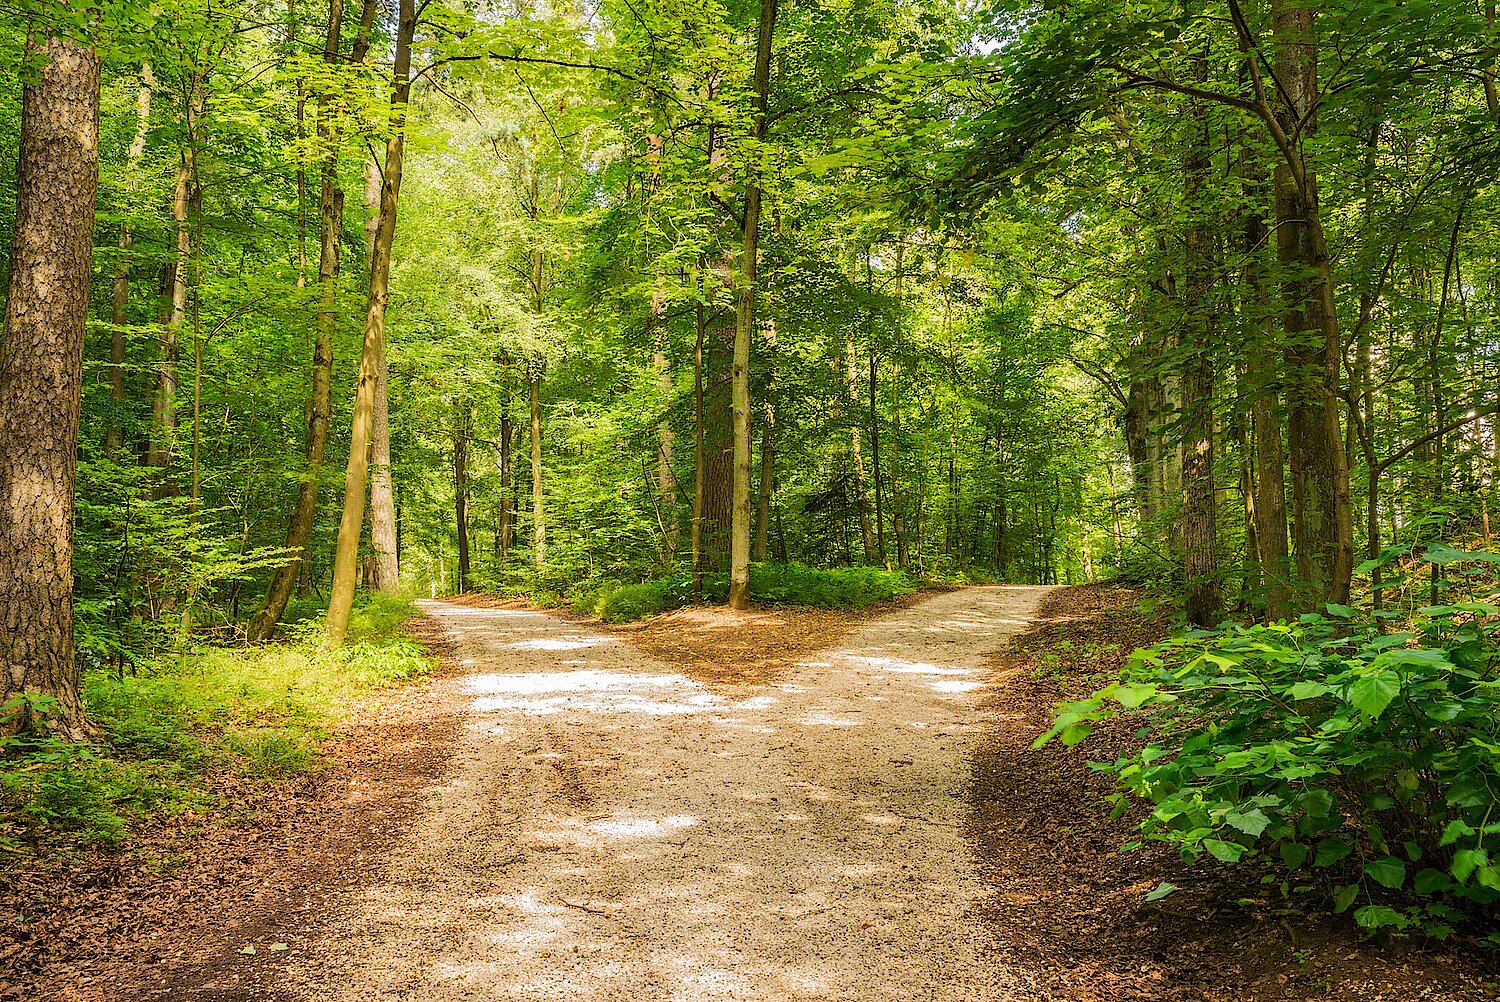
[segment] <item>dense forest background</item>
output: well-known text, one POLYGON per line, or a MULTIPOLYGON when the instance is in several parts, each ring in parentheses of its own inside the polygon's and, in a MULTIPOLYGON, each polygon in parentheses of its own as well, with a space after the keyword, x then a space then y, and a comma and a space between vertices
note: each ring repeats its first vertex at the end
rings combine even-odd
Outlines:
MULTIPOLYGON (((1457 5, 1189 12, 1143 4, 1119 18, 1070 4, 1050 16, 932 4, 788 5, 776 20, 763 139, 754 135, 755 5, 437 6, 411 11, 410 103, 391 103, 395 10, 291 5, 158 6, 114 27, 102 75, 101 166, 79 444, 77 587, 83 650, 99 662, 160 642, 186 625, 267 635, 288 595, 326 595, 330 589, 383 166, 393 137, 405 139, 379 378, 373 399, 360 580, 452 592, 474 587, 579 595, 692 567, 727 572, 732 479, 731 372, 747 180, 764 188, 751 380, 754 560, 900 566, 922 575, 1068 583, 1113 576, 1193 582, 1201 605, 1283 613, 1299 588, 1344 601, 1353 562, 1450 534, 1487 530, 1495 452, 1490 234, 1497 125, 1487 12, 1457 5)), ((4 38, 8 65, 19 68, 28 21, 12 20, 4 38)))
MULTIPOLYGON (((628 619, 690 602, 826 596, 830 604, 890 596, 922 582, 1151 583, 1187 627, 1280 631, 1218 657, 1226 673, 1278 649, 1277 668, 1318 675, 1217 713, 1301 730, 1295 704, 1323 699, 1373 729, 1415 671, 1466 671, 1462 699, 1487 691, 1495 607, 1459 603, 1486 587, 1500 445, 1499 93, 1494 3, 1409 0, 967 2, 299 0, 80 5, 28 0, 0 20, 0 274, 9 289, 0 376, 0 616, 5 724, 46 717, 60 736, 95 738, 79 683, 160 669, 164 653, 324 636, 309 673, 382 607, 359 596, 493 591, 628 619), (1359 616, 1375 645, 1349 655, 1350 626, 1318 626, 1359 616), (1466 650, 1390 666, 1394 649, 1466 650)), ((1489 705, 1447 701, 1405 721, 1368 783, 1393 782, 1402 749, 1436 757, 1385 798, 1432 797, 1403 816, 1410 840, 1368 836, 1356 855, 1386 884, 1397 843, 1438 855, 1470 900, 1488 908, 1500 885, 1482 842, 1494 826, 1466 782, 1496 765, 1473 749, 1499 749, 1489 705), (1428 749, 1432 722, 1478 729, 1428 749)), ((1156 834, 1237 861, 1264 832, 1295 845, 1327 832, 1328 806, 1296 801, 1236 774, 1232 798, 1172 805, 1156 834)), ((1130 710, 1165 696, 1155 683, 1112 690, 1060 720, 1056 736, 1079 741, 1110 699, 1130 710)))

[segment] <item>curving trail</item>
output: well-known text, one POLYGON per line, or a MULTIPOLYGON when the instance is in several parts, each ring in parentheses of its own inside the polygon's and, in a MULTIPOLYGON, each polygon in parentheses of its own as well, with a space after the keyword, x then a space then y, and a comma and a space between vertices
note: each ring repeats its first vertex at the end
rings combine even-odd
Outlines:
POLYGON ((431 805, 391 849, 388 872, 343 905, 291 979, 300 998, 330 1002, 406 999, 601 1002, 849 1000, 1003 1002, 1036 998, 1025 975, 986 957, 973 909, 984 892, 963 834, 968 751, 985 717, 975 693, 984 686, 983 657, 1029 621, 1045 588, 984 586, 945 593, 868 625, 767 687, 706 687, 606 636, 540 613, 422 604, 453 633, 473 672, 455 681, 473 702, 465 737, 445 781, 432 791, 431 805))

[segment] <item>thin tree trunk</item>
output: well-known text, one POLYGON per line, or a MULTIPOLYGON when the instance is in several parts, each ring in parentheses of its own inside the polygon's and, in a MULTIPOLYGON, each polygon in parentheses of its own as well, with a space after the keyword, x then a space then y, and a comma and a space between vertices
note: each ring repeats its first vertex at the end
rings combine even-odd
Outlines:
POLYGON ((695 599, 702 600, 702 534, 705 499, 705 447, 703 353, 706 330, 705 306, 700 298, 695 312, 694 395, 695 464, 694 496, 690 534, 692 590, 695 599))
POLYGON ((753 161, 760 156, 759 147, 766 135, 771 52, 779 0, 761 0, 760 22, 753 82, 755 110, 752 131, 754 142, 744 201, 741 256, 731 381, 733 444, 733 487, 731 517, 731 562, 728 605, 737 610, 749 606, 751 439, 750 354, 756 319, 756 291, 761 200, 760 171, 753 161))
POLYGON ((389 271, 397 214, 404 153, 404 117, 410 89, 411 46, 416 22, 414 0, 399 0, 399 16, 394 63, 392 103, 395 124, 387 141, 378 221, 369 278, 369 292, 345 484, 344 505, 337 542, 325 638, 330 647, 340 645, 346 635, 354 597, 356 569, 367 483, 370 443, 373 431, 375 390, 383 351, 385 315, 389 297, 389 271))
MULTIPOLYGON (((321 124, 320 139, 326 147, 320 171, 320 220, 319 303, 309 381, 309 394, 304 411, 306 423, 304 466, 285 540, 292 560, 276 569, 262 603, 246 629, 251 641, 270 640, 299 579, 310 569, 309 554, 324 457, 331 423, 331 377, 333 358, 333 341, 339 320, 338 293, 345 200, 345 195, 339 181, 337 135, 329 125, 321 124)), ((325 64, 333 65, 339 58, 343 0, 330 0, 328 26, 323 57, 325 64)), ((319 99, 324 111, 319 117, 325 121, 334 116, 342 98, 325 92, 319 99)))
POLYGON ((164 481, 165 473, 171 464, 177 421, 176 411, 177 369, 180 335, 186 312, 186 287, 191 235, 187 220, 190 191, 192 145, 190 140, 180 155, 175 178, 172 215, 175 229, 175 255, 170 266, 169 309, 163 323, 153 402, 152 431, 145 465, 159 472, 153 489, 159 494, 169 492, 170 486, 164 481))
MULTIPOLYGON (((121 228, 118 245, 120 253, 113 274, 110 363, 110 409, 105 441, 106 453, 112 457, 117 456, 123 446, 123 429, 121 419, 126 396, 124 366, 126 358, 129 286, 133 232, 128 220, 121 228)), ((155 81, 151 66, 143 62, 136 106, 136 130, 127 154, 125 191, 133 196, 137 188, 136 175, 144 153, 149 124, 151 102, 155 81)))
MULTIPOLYGON (((372 435, 369 527, 373 558, 373 586, 380 591, 389 595, 399 590, 399 556, 397 547, 389 411, 389 359, 382 347, 375 390, 372 435)), ((366 223, 367 242, 372 258, 379 219, 379 206, 382 172, 373 156, 366 163, 365 205, 369 211, 366 223)))
POLYGON ((768 399, 763 406, 763 419, 760 449, 760 470, 753 560, 763 563, 767 558, 771 499, 774 489, 775 428, 776 418, 774 399, 768 399))
POLYGON ((543 491, 541 408, 539 394, 541 374, 534 368, 529 374, 529 415, 533 548, 533 563, 539 570, 545 564, 546 538, 545 509, 543 491))
POLYGON ((473 418, 472 405, 466 400, 459 403, 455 416, 453 450, 453 474, 455 514, 458 559, 456 577, 456 589, 460 594, 468 590, 470 577, 469 516, 469 478, 468 461, 473 418))
POLYGON ((845 408, 850 424, 852 466, 854 475, 855 501, 860 527, 864 563, 873 564, 876 556, 874 536, 868 503, 857 395, 859 372, 852 343, 846 343, 845 408))
MULTIPOLYGON (((676 553, 680 528, 677 512, 677 484, 672 464, 674 436, 670 422, 664 417, 657 426, 656 486, 659 503, 664 514, 664 539, 666 554, 669 559, 676 553)), ((652 345, 652 368, 657 377, 658 389, 664 399, 670 399, 673 383, 667 352, 669 329, 658 321, 664 305, 654 294, 648 306, 647 339, 652 345)))
POLYGON ((501 492, 497 546, 499 560, 502 565, 508 560, 510 549, 514 542, 515 512, 513 457, 513 422, 510 411, 509 389, 500 422, 498 453, 501 492))
MULTIPOLYGON (((27 41, 27 57, 39 57, 38 75, 22 89, 19 151, 16 173, 16 220, 0 353, 0 596, 0 704, 23 692, 56 700, 56 714, 46 723, 59 736, 81 740, 95 735, 82 704, 73 617, 73 525, 82 380, 82 356, 90 284, 99 158, 100 58, 95 51, 70 38, 27 41)), ((34 724, 25 708, 0 720, 0 731, 13 731, 34 724)))

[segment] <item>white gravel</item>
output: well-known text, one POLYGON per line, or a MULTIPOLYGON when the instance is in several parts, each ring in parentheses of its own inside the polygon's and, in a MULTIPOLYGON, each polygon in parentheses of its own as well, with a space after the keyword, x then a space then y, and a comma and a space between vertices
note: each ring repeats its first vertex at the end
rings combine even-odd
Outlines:
POLYGON ((345 903, 293 978, 303 998, 321 1000, 575 1000, 579 1002, 684 1000, 900 1000, 1018 1000, 1035 998, 1024 976, 985 956, 973 909, 984 891, 963 834, 968 751, 984 716, 979 707, 983 657, 1031 618, 1043 588, 984 587, 946 593, 874 622, 765 687, 706 687, 608 637, 541 613, 422 604, 457 636, 459 657, 473 662, 475 672, 457 681, 473 701, 466 737, 445 780, 407 833, 370 832, 371 840, 396 839, 387 873, 345 903))

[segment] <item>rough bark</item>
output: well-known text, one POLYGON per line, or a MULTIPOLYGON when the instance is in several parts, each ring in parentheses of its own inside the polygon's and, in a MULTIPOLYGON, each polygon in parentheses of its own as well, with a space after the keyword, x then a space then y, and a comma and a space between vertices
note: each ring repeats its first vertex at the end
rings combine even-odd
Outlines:
MULTIPOLYGON (((94 732, 81 703, 73 629, 73 525, 82 375, 81 365, 92 258, 92 237, 98 178, 100 57, 78 41, 57 38, 27 44, 28 54, 40 57, 39 77, 23 87, 16 183, 16 219, 0 361, 0 703, 23 693, 56 701, 53 732, 68 738, 89 738, 94 732)), ((32 724, 24 713, 0 721, 0 731, 32 724)))
POLYGON ((751 345, 756 319, 756 291, 761 202, 760 169, 755 161, 760 155, 759 147, 766 134, 771 51, 778 5, 777 0, 762 0, 753 84, 755 107, 752 131, 754 143, 746 188, 742 221, 742 240, 731 383, 733 443, 733 491, 731 521, 731 561, 728 605, 739 610, 749 607, 751 451, 751 402, 749 373, 751 345))
POLYGON ((1288 446, 1292 479, 1294 547, 1298 574, 1309 590, 1308 600, 1347 603, 1352 573, 1352 507, 1338 400, 1341 338, 1334 302, 1330 258, 1322 226, 1315 171, 1302 158, 1301 144, 1316 131, 1319 91, 1316 10, 1294 0, 1272 0, 1276 79, 1275 121, 1283 137, 1279 142, 1284 156, 1274 175, 1278 259, 1286 276, 1283 280, 1288 446))
POLYGON ((371 439, 373 431, 375 390, 384 349, 384 325, 389 296, 389 275, 404 157, 404 120, 410 89, 411 44, 416 22, 414 0, 400 0, 393 75, 392 103, 395 125, 387 141, 379 211, 369 277, 369 291, 345 482, 343 509, 336 548, 329 609, 325 625, 325 640, 331 647, 341 644, 346 634, 353 603, 360 536, 363 521, 371 439))

